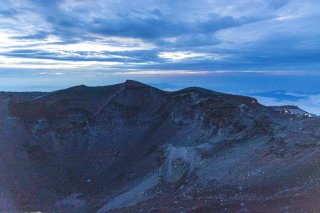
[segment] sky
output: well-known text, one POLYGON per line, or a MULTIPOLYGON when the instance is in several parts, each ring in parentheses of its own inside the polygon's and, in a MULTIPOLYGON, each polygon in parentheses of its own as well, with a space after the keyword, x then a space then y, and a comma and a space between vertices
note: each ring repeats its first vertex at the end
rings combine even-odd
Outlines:
POLYGON ((276 91, 299 94, 296 100, 274 97, 261 98, 265 104, 275 104, 296 103, 320 114, 320 28, 320 0, 312 0, 165 0, 33 0, 0 0, 0 90, 11 91, 49 91, 82 84, 93 86, 115 84, 130 78, 168 90, 174 90, 189 86, 199 86, 218 91, 240 94, 261 96, 267 92, 276 91))

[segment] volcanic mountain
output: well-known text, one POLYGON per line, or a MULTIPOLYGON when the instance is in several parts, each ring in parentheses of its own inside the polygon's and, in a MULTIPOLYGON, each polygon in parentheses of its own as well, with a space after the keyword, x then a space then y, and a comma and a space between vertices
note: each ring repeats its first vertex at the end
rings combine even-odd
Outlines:
POLYGON ((255 98, 220 93, 194 87, 172 92, 168 92, 134 81, 126 81, 125 83, 102 87, 79 86, 50 93, 0 93, 0 212, 23 212, 27 211, 62 212, 197 212, 283 212, 320 210, 320 122, 317 116, 301 116, 271 107, 262 106, 255 98))

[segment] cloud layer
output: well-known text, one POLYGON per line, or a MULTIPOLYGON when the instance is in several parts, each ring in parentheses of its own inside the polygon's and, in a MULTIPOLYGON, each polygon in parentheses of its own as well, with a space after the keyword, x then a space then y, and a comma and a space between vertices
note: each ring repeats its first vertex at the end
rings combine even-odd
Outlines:
POLYGON ((260 94, 255 95, 256 98, 263 104, 270 106, 292 105, 298 106, 302 109, 307 111, 308 112, 313 113, 319 116, 320 116, 320 94, 318 93, 311 94, 297 93, 291 93, 284 91, 277 91, 273 92, 260 94))
POLYGON ((179 70, 215 71, 220 70, 273 70, 314 71, 319 67, 320 47, 320 29, 317 24, 320 17, 320 2, 316 0, 244 0, 240 1, 232 0, 221 1, 217 0, 179 0, 175 1, 139 0, 132 1, 118 0, 52 0, 48 1, 36 0, 1 0, 0 5, 0 69, 80 69, 96 69, 133 71, 156 70, 179 70))

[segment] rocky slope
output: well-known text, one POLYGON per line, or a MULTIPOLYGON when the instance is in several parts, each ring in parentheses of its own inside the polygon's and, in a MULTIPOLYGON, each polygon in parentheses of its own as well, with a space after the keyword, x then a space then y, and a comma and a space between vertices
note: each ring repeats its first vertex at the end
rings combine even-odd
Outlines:
POLYGON ((216 212, 255 212, 259 211, 290 212, 294 210, 320 210, 320 169, 320 154, 318 150, 320 139, 320 121, 319 117, 299 116, 261 105, 253 98, 214 92, 199 88, 189 88, 174 92, 167 92, 133 81, 128 81, 122 84, 103 87, 92 87, 80 86, 50 93, 0 93, 0 100, 0 172, 0 199, 4 202, 2 212, 28 211, 65 212, 216 212))

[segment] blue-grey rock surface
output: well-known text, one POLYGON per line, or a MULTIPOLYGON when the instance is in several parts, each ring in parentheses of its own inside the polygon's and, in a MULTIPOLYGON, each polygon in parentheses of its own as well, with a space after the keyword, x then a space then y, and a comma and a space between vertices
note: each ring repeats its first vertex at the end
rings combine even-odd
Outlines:
POLYGON ((320 210, 320 125, 320 119, 294 107, 269 107, 261 105, 254 98, 220 93, 198 88, 188 88, 173 92, 166 92, 135 81, 126 81, 125 83, 102 87, 92 87, 80 86, 49 93, 0 93, 0 199, 3 204, 1 212, 19 212, 32 211, 55 212, 216 212, 283 212, 320 210))

